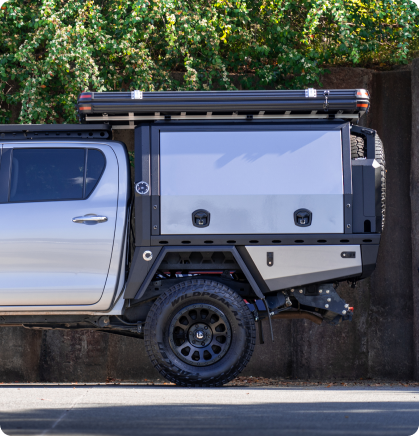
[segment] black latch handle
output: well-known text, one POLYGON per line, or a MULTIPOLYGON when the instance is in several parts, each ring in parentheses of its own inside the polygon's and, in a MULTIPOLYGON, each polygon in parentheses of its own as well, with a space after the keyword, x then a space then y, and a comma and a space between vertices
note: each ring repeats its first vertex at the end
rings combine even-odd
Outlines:
POLYGON ((192 214, 192 222, 195 227, 203 228, 209 226, 210 222, 210 214, 207 210, 200 209, 195 211, 192 214))
POLYGON ((299 226, 300 227, 306 227, 311 225, 312 221, 312 212, 306 209, 300 209, 294 212, 294 219, 295 225, 299 226))

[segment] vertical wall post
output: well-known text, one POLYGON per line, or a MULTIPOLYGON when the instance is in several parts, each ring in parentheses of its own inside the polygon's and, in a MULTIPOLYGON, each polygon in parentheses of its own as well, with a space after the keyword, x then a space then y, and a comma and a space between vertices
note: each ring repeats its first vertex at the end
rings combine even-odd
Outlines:
POLYGON ((414 351, 414 378, 419 381, 419 59, 415 59, 412 64, 411 84, 412 106, 412 129, 411 152, 411 175, 410 186, 412 226, 411 230, 412 252, 412 274, 413 296, 413 329, 414 351))
POLYGON ((367 330, 369 367, 371 376, 379 378, 410 380, 414 377, 413 325, 412 252, 412 222, 410 186, 412 130, 411 99, 411 70, 395 70, 374 73, 371 104, 371 127, 375 129, 383 142, 386 160, 386 205, 385 225, 380 244, 376 269, 371 277, 370 307, 368 315, 368 326, 367 330))

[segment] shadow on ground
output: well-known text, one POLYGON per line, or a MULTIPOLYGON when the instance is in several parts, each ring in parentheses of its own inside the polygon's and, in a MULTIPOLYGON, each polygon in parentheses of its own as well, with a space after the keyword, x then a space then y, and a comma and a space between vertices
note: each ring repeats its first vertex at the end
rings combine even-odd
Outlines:
MULTIPOLYGON (((247 388, 237 388, 198 390, 192 388, 184 389, 168 386, 135 388, 131 386, 104 386, 105 392, 100 386, 90 390, 88 398, 81 402, 71 399, 83 396, 88 387, 75 388, 71 387, 53 386, 43 388, 43 396, 52 395, 56 389, 63 389, 62 395, 72 394, 66 405, 59 399, 41 405, 32 402, 40 399, 32 397, 27 408, 18 403, 10 411, 0 410, 0 426, 7 435, 92 435, 114 436, 118 435, 201 436, 228 435, 253 436, 257 434, 270 435, 371 435, 407 436, 414 434, 419 427, 419 401, 396 401, 398 395, 408 393, 419 399, 418 389, 392 390, 391 394, 395 401, 356 401, 354 397, 360 390, 328 389, 327 394, 336 397, 336 401, 310 402, 287 402, 287 396, 291 391, 295 394, 296 389, 272 388, 267 390, 247 388), (273 395, 273 390, 278 401, 263 402, 263 395, 273 395), (218 396, 223 403, 229 398, 230 404, 219 404, 213 399, 218 396)), ((31 386, 25 388, 24 396, 31 396, 31 386)), ((301 399, 308 390, 301 389, 301 399)), ((369 393, 375 395, 376 390, 369 393)))

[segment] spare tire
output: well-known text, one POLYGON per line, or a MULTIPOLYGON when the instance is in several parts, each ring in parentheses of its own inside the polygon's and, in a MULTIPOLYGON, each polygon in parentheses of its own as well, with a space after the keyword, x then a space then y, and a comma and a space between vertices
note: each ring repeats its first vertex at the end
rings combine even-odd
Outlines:
POLYGON ((385 156, 383 144, 377 133, 375 136, 375 160, 380 164, 381 168, 381 202, 382 224, 382 229, 384 229, 385 220, 386 202, 386 173, 385 156))
MULTIPOLYGON (((386 173, 385 156, 383 144, 377 133, 375 135, 375 159, 381 167, 381 203, 382 225, 382 231, 384 228, 385 221, 386 201, 386 173)), ((351 135, 351 159, 366 158, 366 150, 364 138, 360 136, 351 135)))
POLYGON ((364 139, 361 137, 353 135, 351 135, 351 158, 354 159, 360 158, 364 158, 364 139))

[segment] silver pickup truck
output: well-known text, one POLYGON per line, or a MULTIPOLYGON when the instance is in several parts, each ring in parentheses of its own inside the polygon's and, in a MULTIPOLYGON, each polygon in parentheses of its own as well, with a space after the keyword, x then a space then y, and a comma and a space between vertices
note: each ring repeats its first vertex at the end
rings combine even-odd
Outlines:
POLYGON ((340 281, 354 282, 370 275, 375 267, 385 209, 385 168, 383 146, 375 131, 356 125, 370 104, 365 90, 324 91, 284 91, 145 93, 81 93, 77 105, 81 125, 0 125, 0 326, 20 326, 33 329, 88 329, 145 339, 147 353, 156 369, 169 380, 181 386, 220 386, 237 376, 250 360, 256 341, 256 324, 263 344, 262 319, 267 319, 272 341, 272 319, 304 319, 317 323, 338 324, 352 319, 353 308, 338 296, 337 287, 340 281), (117 129, 134 129, 134 170, 125 144, 111 139, 117 129))

